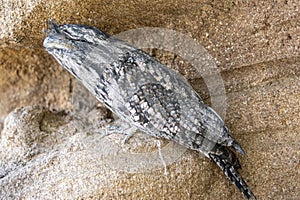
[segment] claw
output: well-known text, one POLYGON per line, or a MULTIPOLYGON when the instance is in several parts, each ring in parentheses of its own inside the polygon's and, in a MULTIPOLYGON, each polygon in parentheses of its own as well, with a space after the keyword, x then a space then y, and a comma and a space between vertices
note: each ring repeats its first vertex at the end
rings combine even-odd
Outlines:
POLYGON ((126 144, 130 138, 134 135, 137 129, 138 128, 132 127, 128 128, 128 129, 124 131, 125 133, 125 131, 129 133, 127 134, 126 135, 126 136, 123 141, 123 144, 126 144))

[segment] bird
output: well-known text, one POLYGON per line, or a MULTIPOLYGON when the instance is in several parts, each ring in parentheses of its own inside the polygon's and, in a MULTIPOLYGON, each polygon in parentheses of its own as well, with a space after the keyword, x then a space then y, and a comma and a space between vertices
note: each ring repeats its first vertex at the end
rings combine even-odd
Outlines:
POLYGON ((237 141, 232 136, 230 131, 221 118, 212 108, 205 104, 199 95, 192 87, 185 78, 149 55, 142 50, 134 47, 94 27, 78 24, 65 24, 59 25, 50 19, 43 45, 47 52, 51 54, 60 64, 64 68, 80 81, 95 97, 120 118, 136 128, 153 137, 166 139, 203 154, 219 166, 225 175, 241 192, 246 199, 256 199, 256 197, 238 172, 241 166, 234 150, 244 156, 245 152, 237 141))

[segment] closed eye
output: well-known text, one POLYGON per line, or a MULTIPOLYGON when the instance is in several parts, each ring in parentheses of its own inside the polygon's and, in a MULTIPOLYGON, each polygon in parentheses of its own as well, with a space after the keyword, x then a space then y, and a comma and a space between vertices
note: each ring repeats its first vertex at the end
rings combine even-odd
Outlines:
POLYGON ((74 36, 74 33, 70 33, 70 31, 66 29, 62 29, 61 32, 62 34, 66 36, 66 38, 67 38, 73 41, 86 43, 91 44, 93 43, 89 41, 84 38, 82 34, 81 34, 74 36))

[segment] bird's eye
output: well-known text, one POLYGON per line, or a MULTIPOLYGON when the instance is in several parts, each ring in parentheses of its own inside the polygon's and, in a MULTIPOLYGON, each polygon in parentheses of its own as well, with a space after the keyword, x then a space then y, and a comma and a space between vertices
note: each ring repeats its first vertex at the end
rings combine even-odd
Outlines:
POLYGON ((82 34, 78 33, 74 30, 70 29, 72 30, 68 29, 61 29, 61 33, 66 37, 71 40, 76 41, 84 42, 88 42, 83 36, 82 34))
POLYGON ((61 33, 62 33, 67 36, 71 38, 74 38, 75 37, 73 33, 72 35, 72 31, 71 33, 68 29, 61 29, 61 33))

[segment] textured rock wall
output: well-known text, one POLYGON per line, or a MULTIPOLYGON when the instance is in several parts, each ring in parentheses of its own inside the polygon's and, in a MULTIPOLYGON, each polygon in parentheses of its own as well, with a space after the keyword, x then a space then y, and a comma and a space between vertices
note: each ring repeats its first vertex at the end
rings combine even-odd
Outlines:
MULTIPOLYGON (((110 199, 240 199, 242 194, 228 181, 214 164, 193 152, 167 142, 157 140, 137 133, 126 145, 122 143, 124 135, 114 134, 104 137, 105 127, 111 121, 112 115, 80 86, 42 47, 47 20, 51 18, 60 23, 77 23, 95 26, 108 33, 115 34, 129 29, 145 27, 160 27, 172 29, 190 36, 203 45, 214 58, 225 85, 228 106, 226 122, 236 138, 247 152, 247 156, 240 157, 243 168, 240 172, 259 199, 298 199, 300 190, 299 155, 300 83, 300 5, 298 1, 167 1, 81 1, 8 0, 0 2, 0 131, 0 199, 95 199, 99 198, 110 199), (162 160, 157 150, 160 143, 162 160)), ((151 54, 186 76, 205 101, 209 103, 209 94, 202 79, 195 72, 187 62, 169 52, 149 50, 151 54)))

